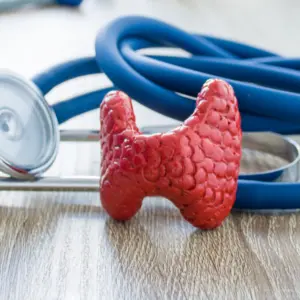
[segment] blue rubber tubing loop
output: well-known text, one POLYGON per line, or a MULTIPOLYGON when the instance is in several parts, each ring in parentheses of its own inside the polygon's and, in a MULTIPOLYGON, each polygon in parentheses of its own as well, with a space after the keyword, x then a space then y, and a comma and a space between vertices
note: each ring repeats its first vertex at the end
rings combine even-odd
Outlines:
POLYGON ((299 198, 300 190, 300 183, 292 183, 278 182, 274 183, 270 182, 265 182, 246 180, 241 180, 241 178, 238 182, 238 186, 236 200, 233 208, 247 210, 259 210, 268 209, 273 210, 277 209, 281 210, 296 209, 300 208, 299 198))
MULTIPOLYGON (((32 80, 44 95, 48 93, 57 86, 65 82, 82 76, 101 73, 101 71, 97 65, 94 57, 87 57, 85 58, 75 59, 55 66, 43 73, 36 75, 32 80)), ((106 93, 115 88, 113 87, 101 90, 92 92, 82 95, 63 101, 57 103, 52 106, 57 118, 59 124, 62 124, 70 119, 89 111, 99 108, 99 106, 106 93)))
MULTIPOLYGON (((101 73, 94 57, 88 57, 70 61, 56 66, 44 73, 38 75, 33 78, 34 83, 39 87, 43 94, 46 94, 56 86, 74 78, 86 75, 101 73)), ((112 87, 103 91, 97 91, 70 99, 53 105, 53 108, 57 116, 59 123, 63 123, 72 118, 85 112, 98 108, 105 93, 117 87, 112 87)), ((283 122, 279 120, 267 118, 255 115, 251 115, 241 112, 242 118, 242 125, 243 131, 274 131, 280 133, 296 133, 300 131, 300 125, 296 124, 283 122)), ((180 66, 182 61, 188 62, 190 61, 180 57, 166 57, 157 56, 155 58, 169 61, 171 60, 180 66)))
POLYGON ((52 106, 57 118, 59 125, 77 116, 95 109, 99 108, 99 104, 108 92, 115 88, 106 88, 101 90, 93 92, 88 93, 71 99, 64 101, 62 101, 52 106))
MULTIPOLYGON (((185 97, 173 92, 175 86, 178 92, 193 96, 199 91, 202 84, 213 75, 206 73, 183 68, 147 57, 136 55, 130 55, 129 47, 122 47, 126 38, 140 36, 151 41, 156 38, 160 40, 164 40, 166 44, 172 44, 189 52, 194 55, 206 55, 233 58, 233 55, 216 51, 215 47, 209 48, 210 44, 202 44, 201 40, 161 22, 141 17, 130 17, 117 20, 101 31, 96 40, 96 59, 99 66, 112 81, 135 99, 146 106, 172 118, 183 120, 191 114, 194 108, 194 102, 185 97), (152 81, 160 77, 158 85, 152 81), (147 72, 147 77, 142 76, 141 71, 147 72), (166 88, 160 85, 163 80, 166 88)), ((235 80, 227 79, 234 89, 239 101, 239 107, 242 112, 260 115, 288 122, 294 122, 299 124, 299 116, 298 111, 300 107, 299 95, 293 92, 255 85, 235 80)), ((299 84, 299 79, 292 70, 285 72, 299 84)), ((265 72, 275 77, 279 75, 273 69, 265 72)), ((240 73, 244 66, 234 70, 240 73)), ((254 66, 249 65, 249 70, 254 66)))
MULTIPOLYGON (((224 79, 234 87, 242 117, 242 131, 270 131, 287 134, 300 133, 300 120, 298 112, 300 108, 300 58, 284 58, 274 53, 240 43, 198 34, 190 34, 165 23, 145 17, 123 17, 112 22, 98 33, 96 41, 96 57, 77 59, 60 65, 35 77, 34 81, 44 94, 59 84, 77 77, 103 72, 113 83, 113 87, 100 91, 96 91, 56 104, 53 108, 60 123, 82 113, 98 108, 104 96, 109 90, 119 88, 143 105, 159 113, 181 121, 185 120, 194 111, 195 103, 190 97, 196 97, 206 79, 216 77, 224 79), (153 47, 169 47, 180 48, 190 53, 188 57, 156 55, 141 55, 137 50, 153 47)), ((300 207, 297 198, 300 193, 300 183, 277 183, 270 182, 278 177, 278 171, 264 176, 258 174, 244 175, 239 177, 236 203, 234 207, 240 209, 295 209, 300 207)))
POLYGON ((101 73, 101 70, 97 64, 94 57, 84 57, 86 58, 81 58, 68 61, 57 65, 51 68, 46 71, 36 75, 32 80, 37 86, 44 95, 45 95, 49 92, 55 87, 69 80, 82 76, 94 74, 101 73))
POLYGON ((58 4, 62 5, 73 6, 79 6, 81 4, 83 0, 56 0, 58 4))

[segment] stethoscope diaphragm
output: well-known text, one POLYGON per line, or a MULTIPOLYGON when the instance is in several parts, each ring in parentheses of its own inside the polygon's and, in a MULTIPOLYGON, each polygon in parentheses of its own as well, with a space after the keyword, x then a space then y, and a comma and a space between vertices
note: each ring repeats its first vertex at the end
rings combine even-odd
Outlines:
POLYGON ((51 166, 55 159, 57 154, 59 139, 58 123, 54 114, 41 93, 32 83, 8 71, 0 71, 0 108, 0 170, 15 178, 30 179, 37 177, 44 172, 51 166))

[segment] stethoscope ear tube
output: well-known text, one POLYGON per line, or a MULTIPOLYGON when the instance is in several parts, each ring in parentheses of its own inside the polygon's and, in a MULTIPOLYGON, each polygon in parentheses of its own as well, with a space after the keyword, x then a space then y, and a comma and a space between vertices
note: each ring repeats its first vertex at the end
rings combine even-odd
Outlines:
MULTIPOLYGON (((288 212, 298 209, 299 204, 294 198, 300 193, 300 185, 289 182, 282 182, 285 180, 299 180, 299 158, 300 153, 299 146, 292 140, 273 133, 248 133, 243 140, 244 149, 261 151, 266 154, 270 153, 276 155, 289 162, 289 163, 279 168, 259 173, 249 174, 241 174, 239 181, 236 201, 234 205, 235 210, 251 211, 268 213, 281 212, 288 212), (291 197, 285 197, 288 193, 291 197), (284 203, 281 199, 285 199, 284 203)), ((31 180, 21 180, 10 177, 0 177, 0 190, 5 191, 15 190, 28 191, 55 191, 62 192, 66 191, 89 192, 99 192, 100 177, 94 176, 83 176, 63 177, 39 176, 31 180)), ((60 130, 60 142, 99 142, 99 130, 60 130)), ((151 134, 155 132, 166 132, 174 126, 160 126, 148 127, 150 126, 140 129, 145 134, 151 134)))

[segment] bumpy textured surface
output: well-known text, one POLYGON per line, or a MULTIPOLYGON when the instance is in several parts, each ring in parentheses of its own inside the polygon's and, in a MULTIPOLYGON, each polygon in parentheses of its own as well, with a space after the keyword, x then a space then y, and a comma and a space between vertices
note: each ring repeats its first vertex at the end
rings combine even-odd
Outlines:
POLYGON ((236 99, 232 87, 224 81, 215 79, 207 81, 198 95, 194 113, 179 127, 167 133, 146 136, 140 133, 136 125, 131 99, 124 92, 116 91, 108 93, 101 104, 100 111, 101 127, 100 136, 102 152, 100 194, 103 207, 115 220, 127 220, 134 216, 142 205, 142 201, 145 196, 162 196, 172 201, 180 211, 183 217, 194 226, 203 229, 211 229, 220 225, 230 212, 235 200, 241 156, 241 139, 240 116, 236 99))

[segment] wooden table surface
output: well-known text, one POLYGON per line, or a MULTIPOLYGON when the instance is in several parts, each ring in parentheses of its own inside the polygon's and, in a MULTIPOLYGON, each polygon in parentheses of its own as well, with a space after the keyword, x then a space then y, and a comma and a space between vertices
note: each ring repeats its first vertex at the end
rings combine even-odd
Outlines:
MULTIPOLYGON (((164 199, 147 199, 140 213, 132 220, 124 224, 112 221, 101 208, 97 193, 74 193, 0 192, 0 300, 28 299, 32 300, 45 299, 252 299, 300 299, 300 218, 298 214, 278 216, 269 216, 240 213, 232 213, 223 226, 214 231, 204 232, 196 230, 183 221, 177 210, 164 199)), ((86 0, 79 10, 51 7, 38 10, 30 9, 0 15, 0 67, 13 70, 28 77, 52 65, 72 58, 94 54, 94 41, 96 32, 109 21, 120 15, 139 14, 156 17, 191 31, 235 39, 289 56, 299 56, 300 1, 291 0, 213 1, 201 0, 166 0, 162 1, 140 0, 86 0)), ((58 160, 47 174, 64 175, 99 175, 99 144, 61 144, 58 160)), ((99 76, 91 76, 58 87, 46 97, 50 104, 99 87, 108 80, 99 76)), ((99 128, 98 110, 84 115, 64 124, 63 128, 99 128)), ((134 103, 139 125, 174 122, 134 103)))

